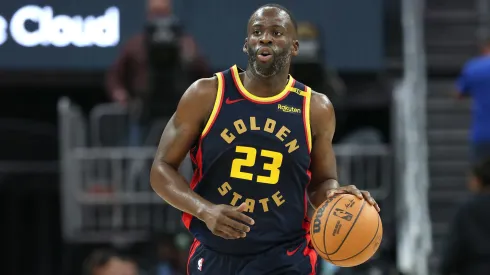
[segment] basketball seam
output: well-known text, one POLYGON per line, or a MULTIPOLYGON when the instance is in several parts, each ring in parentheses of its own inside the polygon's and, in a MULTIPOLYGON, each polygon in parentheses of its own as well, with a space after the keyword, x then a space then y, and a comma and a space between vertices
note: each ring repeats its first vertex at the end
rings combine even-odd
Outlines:
POLYGON ((331 213, 335 208, 335 207, 343 197, 345 195, 343 194, 341 195, 340 195, 338 200, 333 204, 329 212, 325 221, 323 232, 323 243, 325 251, 325 254, 328 255, 328 253, 326 245, 326 239, 325 235, 326 231, 326 228, 328 224, 328 221, 330 217, 331 213))
POLYGON ((328 221, 330 217, 331 212, 332 212, 335 207, 339 202, 345 195, 346 194, 341 194, 339 197, 339 198, 333 205, 329 212, 325 221, 323 232, 323 243, 324 247, 323 247, 325 252, 324 254, 328 259, 330 262, 330 257, 329 257, 326 245, 326 239, 325 235, 326 231, 326 226, 328 225, 328 221))
MULTIPOLYGON (((325 242, 324 243, 324 247, 323 247, 325 252, 322 251, 324 250, 320 250, 320 252, 326 256, 328 258, 329 258, 327 254, 325 242)), ((315 240, 315 238, 311 238, 314 245, 314 246, 319 248, 318 244, 317 246, 316 244, 317 244, 315 240)), ((336 203, 342 198, 344 194, 342 194, 341 196, 340 194, 338 201, 336 203)), ((328 221, 328 215, 327 218, 325 222, 326 225, 328 221)), ((324 238, 325 240, 324 234, 323 232, 323 240, 324 238)), ((325 231, 323 230, 324 233, 325 231)))
POLYGON ((333 255, 338 252, 353 229, 356 223, 364 208, 366 202, 367 201, 363 200, 363 206, 362 204, 361 208, 357 214, 356 218, 352 224, 352 225, 342 241, 338 247, 337 250, 330 254, 328 255, 333 255))
POLYGON ((348 258, 343 259, 339 260, 332 261, 332 263, 335 262, 339 262, 348 260, 353 258, 365 251, 372 243, 376 237, 379 230, 380 221, 380 217, 378 217, 378 219, 377 228, 375 233, 371 241, 367 244, 365 248, 363 249, 358 253, 348 258))

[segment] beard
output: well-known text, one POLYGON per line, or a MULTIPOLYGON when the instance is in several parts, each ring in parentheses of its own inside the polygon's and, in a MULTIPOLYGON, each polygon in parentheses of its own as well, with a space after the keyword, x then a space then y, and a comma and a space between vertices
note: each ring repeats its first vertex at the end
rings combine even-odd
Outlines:
POLYGON ((284 69, 288 65, 291 58, 291 50, 283 50, 279 51, 275 50, 272 50, 272 61, 267 63, 263 63, 257 60, 257 53, 258 49, 254 50, 251 46, 247 47, 248 57, 248 66, 253 74, 260 77, 270 77, 275 75, 284 69))

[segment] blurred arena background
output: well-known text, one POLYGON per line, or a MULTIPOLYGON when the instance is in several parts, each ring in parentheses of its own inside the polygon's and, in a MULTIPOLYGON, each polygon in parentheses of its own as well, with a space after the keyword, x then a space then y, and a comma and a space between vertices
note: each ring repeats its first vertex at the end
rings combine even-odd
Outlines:
MULTIPOLYGON (((245 67, 246 59, 241 50, 248 16, 265 1, 179 0, 167 5, 165 0, 145 1, 119 0, 60 0, 42 1, 19 0, 0 2, 0 211, 1 275, 78 275, 91 266, 100 268, 115 252, 125 264, 123 274, 184 275, 190 238, 181 224, 180 215, 154 194, 149 183, 148 173, 162 129, 185 88, 197 78, 210 76, 235 64, 245 67), (159 14, 149 20, 148 13, 159 14)), ((470 124, 470 102, 454 100, 455 80, 464 64, 478 53, 478 45, 490 35, 490 0, 311 0, 305 1, 277 0, 295 14, 299 23, 301 54, 294 62, 292 74, 299 80, 328 95, 336 107, 337 129, 335 140, 340 182, 369 190, 380 204, 385 234, 380 250, 370 262, 356 268, 339 270, 325 264, 320 274, 397 274, 418 275, 437 274, 443 245, 456 207, 466 196, 467 174, 469 170, 468 131, 470 124)), ((190 178, 191 168, 188 161, 180 168, 183 175, 190 178)))

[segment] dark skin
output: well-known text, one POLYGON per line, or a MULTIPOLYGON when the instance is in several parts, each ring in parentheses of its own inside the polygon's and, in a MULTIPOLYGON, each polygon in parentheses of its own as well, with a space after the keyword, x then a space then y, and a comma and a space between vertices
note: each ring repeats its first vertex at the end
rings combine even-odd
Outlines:
MULTIPOLYGON (((244 238, 254 221, 244 213, 246 204, 235 207, 228 205, 216 205, 208 201, 190 189, 189 183, 176 171, 194 143, 199 137, 211 113, 217 93, 217 79, 213 77, 199 80, 190 86, 182 98, 175 113, 167 125, 162 135, 151 173, 151 184, 156 193, 171 205, 205 222, 211 232, 226 239, 244 238)), ((284 89, 287 81, 291 56, 297 55, 300 46, 296 38, 296 31, 287 13, 275 8, 261 8, 252 16, 248 26, 248 35, 243 51, 250 54, 249 48, 258 49, 265 46, 274 51, 271 63, 249 64, 245 73, 241 73, 240 77, 246 89, 257 96, 267 97, 275 95, 284 89), (281 62, 277 62, 286 52, 288 57, 287 63, 270 76, 264 76, 264 72, 272 72, 268 68, 280 67, 281 62), (256 66, 264 66, 257 70, 256 66)), ((361 199, 365 199, 379 211, 379 207, 367 191, 361 191, 352 185, 340 187, 337 181, 336 159, 332 146, 332 140, 335 130, 335 116, 333 106, 325 95, 313 92, 311 100, 311 127, 313 140, 310 169, 312 178, 307 191, 312 205, 316 208, 331 196, 344 193, 354 194, 361 199)))

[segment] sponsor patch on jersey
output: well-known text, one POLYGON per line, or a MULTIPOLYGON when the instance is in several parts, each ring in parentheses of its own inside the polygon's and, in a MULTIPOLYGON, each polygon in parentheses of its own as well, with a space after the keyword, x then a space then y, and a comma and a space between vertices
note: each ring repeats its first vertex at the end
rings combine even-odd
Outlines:
POLYGON ((278 104, 278 111, 281 111, 286 113, 301 114, 302 110, 299 108, 298 108, 291 106, 282 104, 278 104))

